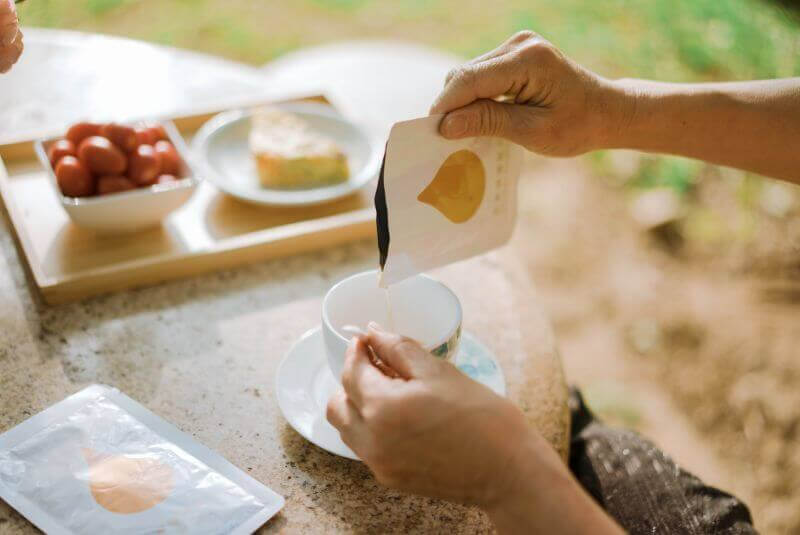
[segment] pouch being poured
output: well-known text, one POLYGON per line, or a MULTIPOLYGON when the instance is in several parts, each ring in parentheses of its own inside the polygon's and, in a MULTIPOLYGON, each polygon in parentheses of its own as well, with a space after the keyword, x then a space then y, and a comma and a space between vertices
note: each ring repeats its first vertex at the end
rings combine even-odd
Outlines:
POLYGON ((385 287, 421 272, 479 254, 506 243, 511 236, 516 218, 516 188, 522 160, 522 148, 500 138, 480 137, 457 140, 446 140, 437 132, 442 115, 396 123, 390 132, 375 198, 381 273, 380 285, 385 287))

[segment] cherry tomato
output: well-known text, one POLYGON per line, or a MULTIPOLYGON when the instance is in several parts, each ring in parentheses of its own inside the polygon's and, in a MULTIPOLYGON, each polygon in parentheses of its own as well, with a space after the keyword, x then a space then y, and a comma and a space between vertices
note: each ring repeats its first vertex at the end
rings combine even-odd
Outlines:
POLYGON ((150 130, 151 134, 156 141, 161 140, 169 140, 163 127, 163 126, 157 123, 153 123, 149 125, 148 130, 150 130))
POLYGON ((125 176, 118 176, 106 175, 108 176, 103 176, 98 179, 97 188, 98 195, 103 195, 125 191, 131 190, 136 188, 136 184, 125 176))
POLYGON ((55 173, 59 187, 63 195, 71 197, 80 197, 93 195, 95 188, 94 180, 88 168, 75 156, 68 155, 61 158, 55 168, 55 173))
POLYGON ((128 177, 140 186, 150 185, 154 183, 160 172, 160 161, 152 145, 139 145, 134 152, 130 155, 129 164, 128 177))
POLYGON ((151 129, 146 127, 136 127, 135 130, 138 145, 146 144, 149 145, 154 145, 158 140, 151 129))
POLYGON ((162 174, 157 178, 156 183, 160 184, 164 184, 168 183, 175 182, 178 180, 174 175, 168 174, 162 174))
POLYGON ((69 128, 65 136, 70 141, 77 147, 85 139, 91 136, 100 135, 101 125, 95 123, 81 122, 73 125, 69 128))
POLYGON ((182 161, 176 149, 169 141, 161 140, 156 143, 154 147, 160 162, 161 168, 161 172, 165 174, 170 174, 176 176, 181 176, 182 161))
POLYGON ((82 141, 78 148, 78 156, 87 167, 94 173, 100 175, 118 175, 124 172, 127 166, 127 159, 120 149, 110 142, 107 138, 100 136, 91 136, 82 141))
POLYGON ((132 127, 115 123, 110 123, 103 126, 100 134, 107 138, 115 145, 123 151, 127 153, 133 152, 138 145, 136 132, 132 127))
POLYGON ((50 146, 48 150, 48 157, 51 164, 54 167, 63 156, 76 156, 76 147, 72 142, 66 139, 59 139, 50 146))

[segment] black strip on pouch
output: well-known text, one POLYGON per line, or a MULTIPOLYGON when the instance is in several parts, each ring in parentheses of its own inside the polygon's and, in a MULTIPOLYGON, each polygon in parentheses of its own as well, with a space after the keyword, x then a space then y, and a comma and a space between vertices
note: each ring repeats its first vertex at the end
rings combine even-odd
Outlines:
POLYGON ((379 252, 379 261, 381 270, 383 270, 388 256, 389 245, 390 239, 388 221, 388 213, 386 201, 384 181, 384 168, 386 156, 385 153, 381 166, 374 201, 376 212, 377 237, 379 252))

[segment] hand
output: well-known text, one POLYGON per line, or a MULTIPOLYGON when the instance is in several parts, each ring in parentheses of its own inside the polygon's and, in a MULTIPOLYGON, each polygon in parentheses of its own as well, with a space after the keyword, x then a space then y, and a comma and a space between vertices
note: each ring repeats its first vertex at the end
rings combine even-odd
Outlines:
POLYGON ((440 134, 450 139, 478 136, 497 136, 505 138, 534 152, 552 156, 573 156, 603 146, 606 132, 615 121, 617 100, 609 82, 572 61, 542 37, 530 31, 523 31, 516 34, 496 49, 455 69, 448 74, 444 88, 431 108, 431 114, 447 113, 440 126, 440 134), (491 99, 505 97, 503 103, 491 99))
POLYGON ((353 338, 348 348, 342 377, 343 389, 329 401, 326 418, 340 431, 342 439, 370 468, 380 483, 403 491, 477 505, 485 510, 501 534, 533 533, 572 534, 622 534, 621 530, 578 485, 556 453, 539 434, 527 426, 522 413, 510 402, 470 379, 449 363, 435 358, 414 341, 385 331, 375 324, 370 324, 369 333, 353 338), (377 368, 392 369, 391 378, 377 368))
MULTIPOLYGON (((520 411, 511 403, 484 386, 470 379, 449 363, 435 358, 413 340, 383 331, 373 323, 368 334, 353 338, 347 351, 342 380, 344 388, 328 403, 327 418, 340 432, 343 440, 370 468, 379 482, 404 491, 489 507, 511 490, 519 473, 514 467, 531 433, 520 411), (382 362, 397 372, 397 378, 390 378, 373 365, 372 349, 382 362)), ((557 456, 541 439, 544 447, 560 465, 557 456)))
POLYGON ((0 73, 6 73, 18 59, 22 53, 23 49, 23 36, 19 28, 17 13, 13 0, 0 0, 0 73))

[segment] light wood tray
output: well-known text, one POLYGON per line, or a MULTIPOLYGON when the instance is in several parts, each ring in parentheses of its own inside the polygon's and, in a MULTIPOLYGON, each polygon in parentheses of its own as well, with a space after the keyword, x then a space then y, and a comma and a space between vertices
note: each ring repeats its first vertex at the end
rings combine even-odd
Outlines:
MULTIPOLYGON (((209 183, 202 182, 191 199, 165 221, 162 227, 124 236, 100 236, 74 225, 64 211, 33 151, 33 139, 0 145, 0 194, 17 237, 18 246, 45 301, 51 304, 67 302, 91 296, 160 282, 276 257, 295 254, 362 238, 375 234, 372 186, 357 194, 325 205, 297 208, 278 208, 254 206, 239 201, 219 191, 209 183)), ((220 110, 171 118, 187 142, 202 124, 220 110)), ((42 137, 54 134, 43 131, 42 137)), ((326 102, 321 96, 313 99, 326 102)))

